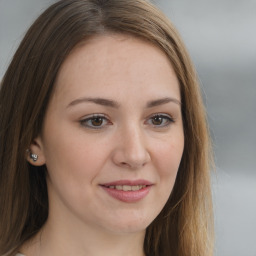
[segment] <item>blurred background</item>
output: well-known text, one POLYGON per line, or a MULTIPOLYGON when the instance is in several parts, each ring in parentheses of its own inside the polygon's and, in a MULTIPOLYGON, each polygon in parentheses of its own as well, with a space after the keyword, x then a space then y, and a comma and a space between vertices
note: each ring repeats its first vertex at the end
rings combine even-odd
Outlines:
MULTIPOLYGON (((213 142, 216 164, 216 171, 212 174, 216 235, 216 251, 215 256, 256 256, 256 0, 217 0, 213 1, 201 0, 153 0, 173 22, 183 38, 197 69, 207 110, 213 142)), ((18 45, 27 29, 38 15, 55 0, 0 0, 0 79, 1 79, 18 45)))

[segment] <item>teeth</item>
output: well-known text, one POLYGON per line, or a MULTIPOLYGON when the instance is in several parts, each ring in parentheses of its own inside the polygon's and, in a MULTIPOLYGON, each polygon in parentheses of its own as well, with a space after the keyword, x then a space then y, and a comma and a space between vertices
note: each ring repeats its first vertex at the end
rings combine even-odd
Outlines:
POLYGON ((124 185, 122 189, 124 191, 128 191, 132 190, 131 187, 132 186, 124 185))
POLYGON ((137 186, 133 186, 132 185, 131 190, 134 191, 138 190, 142 188, 142 187, 138 185, 137 186))
POLYGON ((127 191, 136 191, 146 187, 146 185, 137 185, 133 186, 127 185, 118 185, 116 186, 109 186, 109 188, 118 190, 127 191))

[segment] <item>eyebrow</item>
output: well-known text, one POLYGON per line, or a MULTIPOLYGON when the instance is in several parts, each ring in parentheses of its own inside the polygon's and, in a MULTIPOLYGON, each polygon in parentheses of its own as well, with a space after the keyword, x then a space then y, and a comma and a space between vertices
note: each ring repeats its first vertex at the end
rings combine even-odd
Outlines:
POLYGON ((172 102, 176 104, 181 105, 181 102, 178 100, 174 98, 171 98, 168 97, 160 99, 149 101, 146 106, 148 108, 149 108, 165 104, 172 102))
MULTIPOLYGON (((119 108, 120 106, 121 105, 117 102, 113 100, 102 98, 94 98, 82 97, 84 98, 79 98, 75 100, 68 104, 68 108, 75 105, 82 103, 91 102, 100 105, 115 108, 119 108)), ((154 100, 147 102, 146 107, 149 108, 155 107, 157 106, 166 104, 172 102, 176 104, 181 105, 181 102, 178 100, 174 98, 165 97, 167 98, 163 98, 155 100, 154 100)))
POLYGON ((67 107, 73 106, 78 104, 81 103, 91 102, 99 105, 111 107, 115 108, 119 108, 120 104, 115 101, 103 98, 88 98, 84 97, 86 98, 79 98, 71 102, 67 107))

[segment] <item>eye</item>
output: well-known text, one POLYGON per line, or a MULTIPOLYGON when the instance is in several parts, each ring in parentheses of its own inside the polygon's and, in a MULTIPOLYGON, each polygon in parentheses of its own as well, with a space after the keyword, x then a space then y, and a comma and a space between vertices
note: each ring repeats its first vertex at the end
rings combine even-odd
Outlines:
POLYGON ((147 120, 147 124, 148 123, 154 126, 155 127, 160 127, 160 128, 169 126, 170 124, 174 122, 174 120, 170 115, 164 114, 156 114, 152 116, 147 120))
POLYGON ((85 127, 93 129, 101 129, 105 127, 107 125, 111 124, 111 123, 108 118, 104 115, 102 115, 94 114, 94 115, 87 117, 84 119, 80 121, 80 124, 85 127))

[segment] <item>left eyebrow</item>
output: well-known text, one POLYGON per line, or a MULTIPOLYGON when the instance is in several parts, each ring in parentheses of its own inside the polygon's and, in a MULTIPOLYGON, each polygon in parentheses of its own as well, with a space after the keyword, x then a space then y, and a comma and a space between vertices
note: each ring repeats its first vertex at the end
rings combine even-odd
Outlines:
POLYGON ((146 105, 146 107, 149 108, 161 105, 166 104, 170 102, 172 102, 176 104, 181 105, 181 102, 178 100, 174 98, 171 98, 168 97, 160 99, 149 101, 146 105))

